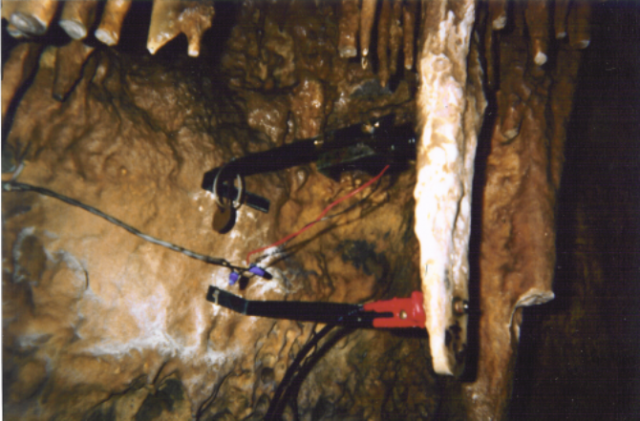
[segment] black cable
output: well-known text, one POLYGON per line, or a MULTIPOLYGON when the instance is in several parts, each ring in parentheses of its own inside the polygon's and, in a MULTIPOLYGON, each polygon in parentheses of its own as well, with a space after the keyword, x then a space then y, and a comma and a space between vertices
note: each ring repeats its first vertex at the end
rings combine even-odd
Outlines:
POLYGON ((272 421, 280 421, 287 403, 293 398, 294 415, 296 420, 300 418, 297 412, 297 397, 300 388, 304 380, 319 360, 341 339, 354 331, 353 327, 345 327, 334 333, 330 338, 326 340, 318 350, 311 355, 303 362, 305 357, 313 347, 337 325, 327 325, 299 352, 296 358, 287 371, 275 394, 273 399, 265 416, 265 420, 272 421))
POLYGON ((296 373, 306 355, 316 346, 318 342, 332 330, 337 325, 327 325, 317 333, 313 337, 298 353, 294 361, 288 368, 276 391, 265 416, 265 420, 272 421, 278 421, 282 414, 287 400, 281 400, 281 396, 289 394, 285 393, 291 380, 296 373))
POLYGON ((33 191, 59 200, 71 205, 79 207, 112 223, 143 239, 152 243, 186 255, 192 258, 215 265, 221 266, 238 271, 241 273, 250 270, 247 268, 233 265, 225 259, 221 258, 204 255, 166 241, 161 240, 143 233, 137 229, 93 207, 71 198, 57 193, 48 189, 14 181, 2 182, 2 190, 8 192, 18 192, 33 191))

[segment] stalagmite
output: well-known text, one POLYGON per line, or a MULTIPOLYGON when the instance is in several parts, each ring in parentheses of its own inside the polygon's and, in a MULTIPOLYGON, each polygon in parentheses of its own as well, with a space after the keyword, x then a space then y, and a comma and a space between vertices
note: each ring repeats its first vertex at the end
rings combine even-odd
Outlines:
POLYGON ((554 30, 556 39, 564 39, 567 35, 566 25, 567 21, 567 13, 570 1, 571 0, 556 0, 554 6, 554 30))
POLYGON ((470 78, 467 73, 467 59, 471 34, 475 16, 475 1, 468 0, 455 5, 447 2, 426 3, 427 10, 422 13, 423 43, 420 49, 419 64, 420 85, 417 101, 420 140, 418 146, 417 168, 418 172, 414 196, 416 201, 415 214, 415 231, 420 243, 420 269, 431 352, 434 370, 440 374, 458 374, 462 369, 466 347, 467 317, 464 310, 468 297, 468 269, 467 252, 471 221, 470 216, 471 185, 477 137, 485 105, 480 86, 470 87, 468 78, 479 85, 480 77, 470 78), (480 95, 481 101, 477 100, 475 95, 480 95))
POLYGON ((362 67, 365 68, 368 66, 368 59, 370 44, 371 33, 373 26, 376 8, 376 0, 363 0, 361 8, 360 33, 360 46, 362 58, 362 67))
POLYGON ((1 92, 2 104, 2 121, 3 121, 16 92, 18 91, 26 80, 30 78, 36 66, 41 49, 40 45, 33 43, 21 43, 11 51, 9 58, 4 65, 2 71, 2 88, 1 92))
POLYGON ((544 303, 554 298, 552 287, 555 263, 555 229, 556 197, 559 186, 566 126, 570 112, 581 51, 571 50, 565 42, 558 43, 552 68, 541 69, 535 74, 524 65, 531 57, 526 34, 531 31, 527 7, 531 5, 515 2, 513 30, 500 36, 497 44, 501 78, 495 92, 498 108, 487 162, 482 200, 482 237, 479 256, 479 289, 478 362, 475 382, 462 385, 467 408, 464 420, 506 419, 511 393, 524 307, 544 303))
POLYGON ((55 63, 55 72, 54 83, 52 91, 53 98, 59 101, 64 101, 68 94, 81 76, 83 64, 94 49, 94 48, 86 45, 80 41, 74 40, 67 44, 57 49, 55 63))
POLYGON ((19 4, 11 15, 10 19, 10 23, 14 25, 18 30, 27 35, 41 35, 45 33, 52 19, 56 12, 58 2, 54 0, 30 0, 28 1, 18 1, 19 4))
POLYGON ((119 40, 122 24, 131 5, 131 0, 107 0, 102 15, 100 24, 95 33, 95 37, 106 45, 112 46, 117 44, 119 40))
POLYGON ((414 37, 416 17, 418 8, 418 2, 406 2, 403 6, 403 39, 404 65, 405 69, 410 70, 413 68, 414 60, 414 44, 415 40, 414 37))
POLYGON ((541 66, 547 62, 547 53, 549 30, 549 11, 546 2, 538 1, 532 1, 527 3, 525 11, 525 18, 531 42, 530 46, 535 64, 541 66))
POLYGON ((189 43, 188 56, 196 57, 199 55, 201 38, 204 32, 211 27, 211 22, 215 12, 212 2, 185 2, 177 0, 155 0, 153 6, 151 22, 147 44, 147 47, 151 54, 155 54, 161 47, 181 33, 184 33, 187 37, 189 43))
POLYGON ((342 0, 341 7, 341 14, 339 22, 339 27, 340 35, 338 48, 340 56, 344 58, 349 58, 357 56, 357 47, 356 40, 359 27, 360 13, 359 14, 358 0, 342 0))
POLYGON ((390 33, 391 7, 390 0, 383 0, 380 15, 378 22, 378 39, 377 43, 378 63, 378 75, 381 86, 386 86, 389 78, 389 70, 388 49, 390 33))
POLYGON ((98 5, 97 1, 91 0, 84 0, 82 1, 66 1, 64 4, 59 24, 72 39, 76 40, 80 40, 85 38, 95 19, 97 5, 98 5))
POLYGON ((402 1, 396 0, 393 3, 392 14, 390 28, 390 38, 389 42, 390 58, 390 64, 389 68, 391 76, 397 72, 397 66, 398 58, 403 31, 402 30, 402 1))
POLYGON ((489 18, 491 26, 494 30, 499 30, 503 29, 506 25, 507 19, 507 15, 506 4, 507 0, 491 0, 489 3, 489 18))
POLYGON ((591 6, 590 2, 582 1, 572 3, 568 18, 569 22, 569 42, 572 48, 579 49, 583 49, 589 46, 591 37, 590 32, 590 26, 591 6))

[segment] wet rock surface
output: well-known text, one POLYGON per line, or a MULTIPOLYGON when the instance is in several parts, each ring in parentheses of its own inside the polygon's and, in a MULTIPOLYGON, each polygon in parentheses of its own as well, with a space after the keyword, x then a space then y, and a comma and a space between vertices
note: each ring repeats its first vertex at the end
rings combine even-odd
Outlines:
MULTIPOLYGON (((417 79, 410 50, 420 25, 418 6, 388 2, 363 6, 361 17, 347 0, 341 3, 305 2, 246 3, 237 8, 216 4, 216 16, 234 18, 228 34, 220 58, 206 49, 212 38, 203 37, 202 62, 161 51, 153 58, 132 53, 132 45, 113 50, 80 43, 19 44, 3 67, 3 152, 3 181, 15 171, 19 182, 42 186, 89 204, 151 235, 198 252, 243 264, 247 253, 301 229, 332 202, 372 178, 364 172, 345 173, 338 181, 324 177, 312 164, 245 179, 247 190, 272 200, 268 215, 242 206, 233 231, 223 235, 212 230, 214 198, 199 187, 205 172, 231 159, 392 113, 397 123, 416 122, 417 79), (347 23, 360 20, 373 28, 364 64, 347 23), (400 14, 406 27, 416 24, 416 32, 403 37, 405 55, 395 56, 400 14), (387 49, 379 33, 392 37, 387 49)), ((632 283, 624 280, 613 293, 604 280, 610 274, 633 278, 633 228, 613 241, 608 233, 633 225, 634 171, 622 172, 626 188, 614 191, 595 174, 582 180, 583 167, 569 176, 569 183, 600 186, 560 201, 561 216, 556 217, 568 118, 571 113, 581 51, 589 42, 589 8, 555 8, 555 20, 536 19, 552 9, 494 2, 478 7, 470 54, 479 54, 468 71, 485 84, 489 107, 479 146, 473 202, 468 367, 461 379, 434 375, 427 336, 371 330, 331 331, 302 363, 280 406, 283 419, 505 419, 515 380, 513 419, 535 419, 540 414, 580 414, 581 419, 613 419, 631 412, 635 347, 628 339, 636 325, 624 323, 633 314, 632 283), (593 214, 605 192, 621 211, 593 214), (521 306, 547 301, 554 293, 558 303, 537 308, 530 322, 521 306), (572 402, 585 396, 607 396, 581 407, 572 402), (608 244, 616 257, 595 258, 604 245, 608 244), (555 243, 563 255, 555 261, 555 243), (597 229, 607 219, 606 234, 597 229)), ((419 243, 414 233, 416 169, 410 169, 390 174, 336 208, 331 217, 260 260, 274 276, 269 280, 254 277, 245 285, 228 286, 228 271, 146 242, 79 208, 33 193, 3 192, 3 346, 4 418, 11 419, 157 420, 161 419, 264 420, 289 366, 323 326, 237 315, 204 300, 210 284, 250 299, 355 302, 405 296, 420 288, 419 243)), ((593 162, 570 145, 569 156, 593 162)), ((607 122, 613 102, 595 120, 607 122)), ((606 156, 618 163, 623 152, 606 156)), ((622 140, 615 148, 630 151, 622 140)))
MULTIPOLYGON (((242 316, 212 305, 204 299, 209 284, 228 289, 228 269, 208 265, 148 243, 83 210, 31 193, 3 193, 4 225, 4 361, 7 389, 5 417, 16 419, 191 419, 263 419, 275 390, 297 353, 319 327, 293 322, 242 316)), ((370 178, 366 173, 348 173, 337 182, 320 175, 312 165, 247 179, 247 189, 270 199, 273 207, 268 215, 242 207, 234 230, 223 236, 210 229, 215 203, 200 186, 203 173, 231 158, 266 149, 294 138, 316 135, 328 126, 326 115, 334 116, 334 126, 392 111, 409 120, 410 96, 407 87, 361 96, 359 114, 330 113, 340 92, 327 78, 342 79, 348 68, 314 63, 315 75, 302 68, 287 92, 272 93, 271 86, 221 88, 208 76, 185 74, 184 62, 166 66, 98 49, 90 56, 64 102, 51 97, 63 48, 50 47, 42 54, 35 78, 20 101, 7 142, 24 164, 19 181, 47 188, 89 204, 157 238, 241 264, 248 251, 270 243, 298 229, 317 216, 325 206, 370 178)), ((418 287, 411 191, 414 172, 392 174, 335 209, 337 216, 319 224, 265 262, 274 277, 271 281, 252 279, 245 290, 229 289, 250 299, 333 301, 354 303, 391 296, 406 296, 418 287)), ((379 418, 390 413, 429 418, 435 414, 438 393, 424 339, 396 336, 388 332, 358 331, 342 338, 324 356, 298 386, 297 412, 317 418, 379 418), (402 369, 404 358, 419 362, 402 369)), ((220 78, 254 68, 252 63, 238 70, 236 56, 220 78)), ((354 77, 344 89, 358 90, 362 79, 354 77)), ((285 64, 266 74, 282 74, 285 64)), ((302 21, 291 32, 306 30, 302 21)))

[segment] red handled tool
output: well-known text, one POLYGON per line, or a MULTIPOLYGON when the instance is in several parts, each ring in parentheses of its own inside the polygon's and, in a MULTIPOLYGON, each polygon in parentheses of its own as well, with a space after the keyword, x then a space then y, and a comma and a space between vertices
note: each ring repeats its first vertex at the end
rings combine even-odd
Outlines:
POLYGON ((405 328, 414 327, 425 328, 426 316, 423 306, 423 294, 418 291, 414 291, 410 298, 394 298, 390 300, 383 300, 365 304, 362 306, 365 311, 373 311, 379 313, 392 313, 393 317, 375 318, 373 321, 373 327, 380 328, 405 328))
POLYGON ((394 298, 390 300, 383 300, 365 304, 354 304, 292 301, 257 301, 247 300, 216 287, 210 286, 207 296, 207 300, 224 307, 245 315, 266 317, 341 325, 353 327, 396 328, 425 328, 426 317, 423 307, 423 296, 421 292, 415 290, 409 298, 394 298))

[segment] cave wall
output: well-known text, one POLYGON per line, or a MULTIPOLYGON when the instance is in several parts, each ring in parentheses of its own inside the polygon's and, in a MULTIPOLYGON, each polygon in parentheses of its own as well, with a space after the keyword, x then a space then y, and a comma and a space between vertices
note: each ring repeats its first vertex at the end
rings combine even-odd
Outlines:
POLYGON ((593 20, 593 42, 586 51, 579 74, 573 114, 568 129, 564 168, 558 200, 557 223, 557 258, 554 285, 555 299, 547 305, 525 311, 511 406, 511 419, 530 420, 551 417, 566 419, 605 420, 636 419, 639 415, 639 343, 638 291, 640 228, 637 217, 640 213, 640 147, 637 141, 640 133, 640 102, 639 81, 640 69, 639 30, 640 8, 633 2, 610 2, 599 5, 593 20))
MULTIPOLYGON (((271 199, 273 209, 266 215, 242 206, 234 231, 222 236, 211 229, 214 199, 200 187, 203 173, 233 157, 262 150, 387 113, 397 113, 400 122, 411 119, 411 78, 401 78, 393 91, 381 88, 373 70, 334 56, 336 31, 334 7, 300 3, 284 11, 289 18, 281 23, 282 8, 239 7, 237 22, 219 62, 222 70, 211 65, 196 70, 187 58, 141 59, 98 48, 85 61, 76 59, 87 50, 77 41, 43 50, 33 80, 19 102, 6 144, 25 163, 18 180, 47 187, 90 204, 151 235, 205 253, 242 263, 248 251, 272 242, 302 227, 328 204, 366 180, 366 173, 346 174, 336 182, 308 166, 246 179, 248 190, 271 199), (64 84, 62 103, 50 93, 64 84), (45 124, 32 124, 34 114, 45 124), (66 66, 75 60, 85 66, 66 66)), ((81 210, 66 211, 67 205, 46 197, 5 193, 5 251, 13 256, 6 261, 5 311, 6 331, 14 339, 5 341, 6 414, 7 418, 123 419, 187 418, 214 419, 262 419, 289 364, 320 326, 237 315, 204 300, 209 284, 229 289, 228 269, 211 266, 149 244, 81 210), (65 300, 59 299, 52 289, 64 291, 65 300)), ((391 296, 406 296, 419 287, 411 196, 416 173, 412 170, 386 178, 335 210, 339 215, 297 239, 296 243, 263 261, 274 277, 271 281, 252 279, 245 290, 231 289, 247 298, 356 302, 391 296)), ((307 375, 295 407, 300 413, 327 418, 375 418, 398 412, 409 417, 433 417, 439 396, 424 339, 410 340, 370 329, 346 336, 307 375), (405 357, 418 362, 418 366, 397 366, 405 357)), ((20 50, 13 50, 16 64, 25 60, 20 50)))
MULTIPOLYGON (((11 385, 7 401, 28 404, 11 406, 6 415, 24 418, 80 418, 88 414, 113 414, 118 419, 165 409, 176 417, 263 417, 269 397, 293 357, 317 327, 310 324, 246 317, 219 309, 204 299, 209 283, 228 289, 228 269, 214 267, 139 240, 82 210, 32 194, 5 194, 5 249, 13 256, 5 265, 5 296, 12 299, 3 306, 9 339, 5 340, 5 365, 11 385), (170 393, 173 404, 156 404, 170 393)), ((53 48, 44 52, 33 83, 21 101, 8 142, 20 146, 28 138, 31 145, 19 180, 76 197, 156 237, 213 255, 241 262, 248 251, 298 229, 335 198, 354 188, 364 174, 345 177, 338 183, 307 167, 247 180, 247 189, 270 198, 275 208, 266 216, 243 206, 234 231, 224 236, 212 231, 213 198, 199 187, 204 172, 231 156, 230 138, 254 151, 273 146, 233 115, 239 108, 220 109, 232 122, 220 122, 220 115, 210 116, 199 86, 184 81, 184 75, 144 63, 131 63, 108 52, 92 55, 71 95, 62 103, 49 96, 55 69, 45 65, 56 56, 53 48), (31 125, 32 112, 51 124, 31 125)), ((351 212, 344 213, 293 244, 295 254, 281 252, 270 270, 274 277, 270 282, 253 279, 244 294, 247 298, 360 302, 387 292, 404 297, 417 287, 408 258, 417 246, 412 234, 411 188, 414 176, 411 172, 388 179, 378 188, 361 193, 369 199, 351 212)), ((326 400, 331 411, 382 413, 381 404, 371 407, 371 398, 346 393, 351 388, 370 381, 370 394, 383 395, 387 389, 383 369, 362 372, 349 369, 351 359, 371 360, 374 367, 397 353, 417 354, 424 367, 413 388, 429 388, 428 355, 417 341, 404 343, 384 332, 361 331, 342 341, 338 356, 327 356, 320 366, 345 378, 339 388, 312 380, 327 375, 322 369, 308 378, 299 407, 310 411, 326 400), (382 345, 369 351, 371 342, 382 345)), ((434 412, 433 394, 426 394, 404 411, 434 412)), ((399 407, 400 396, 387 403, 399 407)))
MULTIPOLYGON (((364 1, 361 9, 348 0, 341 3, 283 2, 222 5, 198 13, 214 18, 212 31, 175 39, 153 57, 139 53, 140 38, 110 50, 90 40, 69 42, 65 34, 49 34, 7 49, 3 63, 3 178, 46 187, 90 204, 154 236, 206 254, 241 262, 248 252, 302 228, 327 205, 371 178, 365 172, 346 173, 338 180, 327 179, 312 164, 247 179, 247 189, 273 201, 269 215, 242 206, 235 229, 222 236, 211 229, 214 199, 200 188, 203 173, 231 159, 392 113, 398 123, 413 122, 421 133, 433 112, 415 97, 427 87, 419 60, 434 50, 427 43, 436 6, 364 1), (397 21, 402 15, 406 35, 401 47, 397 21), (229 19, 229 30, 216 29, 215 19, 229 19)), ((421 239, 416 236, 413 191, 422 163, 403 172, 390 174, 337 209, 340 213, 259 261, 274 275, 271 281, 253 277, 244 288, 227 284, 229 271, 147 243, 85 211, 34 193, 3 192, 3 333, 4 415, 9 419, 263 419, 286 372, 300 350, 323 326, 242 316, 212 305, 203 299, 209 284, 252 298, 355 303, 406 295, 422 287, 421 239)), ((533 314, 536 326, 520 332, 524 306, 546 302, 554 296, 555 247, 567 245, 588 270, 576 271, 576 278, 604 277, 606 264, 580 257, 597 242, 588 229, 588 200, 574 212, 578 228, 574 244, 556 238, 557 191, 560 187, 566 134, 582 52, 589 44, 590 8, 580 3, 481 2, 471 11, 475 29, 467 37, 471 79, 457 78, 461 88, 483 100, 480 82, 489 102, 476 162, 473 199, 468 171, 465 192, 474 214, 471 242, 469 341, 463 378, 441 377, 434 372, 429 339, 376 330, 335 331, 305 365, 282 416, 293 420, 295 411, 304 419, 506 419, 515 372, 516 394, 538 387, 551 379, 534 370, 534 386, 523 387, 519 375, 537 364, 571 375, 553 364, 563 342, 553 342, 558 328, 568 337, 567 315, 533 314), (540 338, 530 366, 518 359, 518 342, 529 331, 525 344, 540 338)), ((480 128, 483 106, 470 106, 459 146, 463 149, 480 128)), ((515 398, 514 420, 532 412, 550 396, 535 393, 515 398)), ((603 287, 577 289, 592 302, 572 307, 571 313, 591 314, 601 304, 594 298, 603 287)), ((159 14, 134 3, 123 27, 153 25, 139 16, 159 14)), ((608 355, 604 338, 590 355, 608 355)), ((634 367, 633 353, 621 353, 625 367, 634 367)), ((465 10, 458 3, 443 8, 446 22, 449 10, 465 10)), ((454 29, 465 14, 453 14, 454 29)), ((601 375, 616 385, 607 369, 601 375)), ((581 367, 594 360, 576 360, 581 367)))

